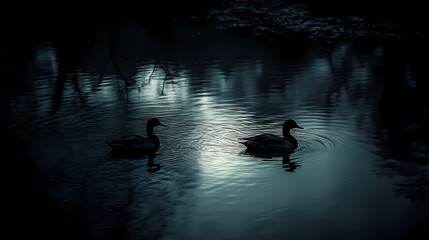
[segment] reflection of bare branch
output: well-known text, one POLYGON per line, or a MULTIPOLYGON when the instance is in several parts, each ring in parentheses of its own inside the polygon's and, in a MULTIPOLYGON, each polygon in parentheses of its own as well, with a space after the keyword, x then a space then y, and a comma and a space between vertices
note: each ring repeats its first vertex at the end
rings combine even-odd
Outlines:
POLYGON ((53 102, 52 111, 56 113, 59 109, 61 104, 63 93, 63 91, 66 79, 67 73, 66 68, 64 63, 60 61, 58 61, 59 68, 57 76, 57 79, 55 83, 54 93, 52 97, 53 102))
POLYGON ((164 67, 164 66, 159 59, 160 58, 156 58, 154 70, 153 71, 149 78, 154 74, 156 66, 158 66, 159 64, 159 66, 164 72, 164 73, 170 77, 176 76, 175 77, 179 76, 179 74, 174 74, 170 72, 174 71, 173 72, 177 70, 177 68, 171 71, 169 70, 168 63, 169 62, 164 63, 168 66, 167 67, 164 67))
MULTIPOLYGON (((159 62, 159 64, 161 68, 164 72, 164 73, 168 74, 169 72, 169 70, 167 69, 159 62)), ((168 62, 165 63, 168 64, 168 62)), ((168 66, 166 67, 168 68, 168 66)))
POLYGON ((77 67, 73 66, 72 81, 74 89, 77 92, 81 103, 85 103, 86 101, 85 97, 83 97, 81 88, 80 87, 77 73, 76 68, 77 67))
POLYGON ((161 91, 161 95, 164 95, 165 81, 166 83, 167 78, 169 75, 169 73, 167 73, 164 78, 162 87, 161 91))
POLYGON ((115 68, 119 75, 120 79, 126 83, 127 84, 123 74, 122 73, 118 64, 114 55, 112 55, 111 58, 114 64, 115 68))
MULTIPOLYGON (((159 58, 157 57, 156 56, 153 69, 150 75, 149 76, 147 85, 148 84, 149 84, 158 67, 162 69, 165 74, 162 85, 161 94, 162 95, 164 95, 165 84, 168 83, 174 84, 178 82, 174 81, 167 81, 173 79, 175 79, 173 78, 179 76, 179 74, 173 74, 168 70, 168 66, 167 68, 163 66, 159 58)), ((141 87, 142 87, 146 84, 142 83, 141 87)))
POLYGON ((153 70, 151 74, 148 79, 148 83, 150 83, 151 78, 153 75, 156 69, 157 65, 157 64, 161 64, 159 62, 159 58, 157 58, 159 57, 155 58, 155 62, 153 70))
POLYGON ((75 65, 68 66, 66 62, 60 59, 58 62, 59 68, 57 79, 55 83, 54 93, 52 97, 53 102, 52 111, 52 112, 56 112, 60 109, 63 98, 64 87, 67 79, 67 76, 71 75, 71 79, 73 87, 75 91, 78 95, 81 103, 85 103, 87 101, 86 100, 82 93, 79 83, 76 67, 75 65))
POLYGON ((103 74, 104 73, 100 72, 99 79, 95 85, 92 89, 92 91, 96 91, 100 85, 103 81, 104 79, 103 74))
POLYGON ((122 72, 116 57, 117 56, 124 58, 124 57, 117 53, 116 49, 117 39, 117 30, 114 26, 110 33, 110 57, 109 62, 111 59, 113 63, 116 70, 118 74, 120 79, 124 82, 125 86, 124 89, 127 90, 129 86, 133 85, 135 82, 135 80, 131 81, 132 82, 127 81, 124 74, 122 72))
POLYGON ((110 33, 110 58, 112 61, 114 65, 116 70, 118 73, 120 78, 126 83, 125 79, 115 57, 116 53, 117 34, 117 29, 114 27, 113 27, 110 33))

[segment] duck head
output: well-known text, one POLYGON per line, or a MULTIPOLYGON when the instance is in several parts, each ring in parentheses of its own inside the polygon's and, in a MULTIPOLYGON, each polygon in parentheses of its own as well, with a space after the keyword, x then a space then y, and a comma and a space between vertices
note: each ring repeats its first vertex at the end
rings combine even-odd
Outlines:
POLYGON ((283 131, 288 131, 293 128, 297 128, 302 129, 304 128, 299 126, 298 125, 294 120, 288 119, 290 120, 286 120, 283 125, 283 131))
POLYGON ((294 148, 297 148, 298 144, 297 140, 292 136, 291 137, 290 132, 289 134, 290 129, 295 128, 303 129, 302 127, 298 126, 296 122, 293 120, 286 120, 283 125, 283 137, 288 141, 293 144, 294 148))
POLYGON ((147 136, 152 142, 156 144, 157 148, 159 147, 160 143, 159 139, 154 133, 154 128, 157 126, 162 126, 166 127, 165 125, 161 124, 161 122, 156 118, 153 118, 149 119, 146 125, 146 130, 147 136))
POLYGON ((153 128, 157 126, 162 126, 166 127, 166 125, 164 125, 156 118, 152 118, 148 120, 147 124, 147 128, 153 128))

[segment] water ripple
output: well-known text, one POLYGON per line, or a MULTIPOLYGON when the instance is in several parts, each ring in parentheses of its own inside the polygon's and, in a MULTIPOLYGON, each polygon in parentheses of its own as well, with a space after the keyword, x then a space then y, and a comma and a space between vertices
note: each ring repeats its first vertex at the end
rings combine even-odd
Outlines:
MULTIPOLYGON (((309 236, 299 230, 309 225, 309 232, 327 233, 313 225, 314 221, 331 224, 325 228, 342 225, 345 232, 365 232, 387 219, 386 227, 399 223, 397 216, 413 219, 413 214, 403 215, 411 207, 398 197, 391 197, 392 189, 390 179, 374 174, 374 160, 383 159, 380 142, 386 141, 378 127, 380 93, 386 90, 378 85, 379 77, 370 66, 383 55, 379 47, 357 52, 351 43, 332 43, 328 49, 315 44, 298 58, 284 59, 278 56, 277 49, 271 51, 250 40, 245 44, 238 44, 227 47, 251 54, 249 58, 228 53, 225 58, 213 57, 186 58, 169 59, 161 56, 157 59, 142 57, 135 66, 121 62, 132 70, 126 73, 128 80, 119 78, 118 71, 97 72, 78 65, 67 66, 71 71, 62 75, 58 73, 61 63, 57 59, 54 47, 40 47, 27 74, 23 74, 25 88, 12 91, 14 86, 5 87, 8 111, 1 117, 8 120, 6 126, 18 134, 39 172, 41 188, 70 212, 74 203, 83 205, 84 222, 97 227, 113 226, 119 223, 126 225, 130 234, 144 239, 144 233, 170 231, 186 237, 190 231, 198 238, 218 236, 228 238, 246 238, 256 226, 272 230, 281 237, 296 232, 297 239, 309 236), (156 127, 155 131, 161 142, 160 153, 153 161, 163 167, 151 172, 147 165, 148 157, 136 159, 112 159, 104 142, 124 134, 145 134, 146 120, 157 116, 168 128, 156 127), (291 130, 299 143, 297 151, 289 156, 274 157, 267 159, 241 154, 245 149, 238 139, 264 133, 282 135, 282 124, 287 119, 294 119, 305 130, 291 130)), ((398 184, 402 191, 426 189, 424 179, 419 183, 407 182, 398 184)), ((174 44, 169 46, 178 52, 184 50, 174 44)))

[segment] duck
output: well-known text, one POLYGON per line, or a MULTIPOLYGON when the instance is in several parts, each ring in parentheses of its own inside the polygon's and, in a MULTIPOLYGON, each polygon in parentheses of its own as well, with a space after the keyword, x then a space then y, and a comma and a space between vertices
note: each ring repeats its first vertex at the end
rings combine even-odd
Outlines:
POLYGON ((242 140, 247 140, 244 142, 240 142, 247 147, 247 151, 278 151, 293 152, 298 146, 298 141, 291 135, 289 131, 294 128, 303 129, 303 127, 300 127, 294 120, 290 119, 284 122, 283 127, 283 137, 278 136, 271 134, 263 134, 247 138, 242 138, 242 140))
POLYGON ((133 134, 128 135, 124 135, 119 138, 115 140, 108 141, 107 144, 112 150, 112 153, 116 154, 125 155, 134 155, 155 152, 159 149, 160 144, 160 140, 154 133, 154 128, 158 126, 167 127, 163 124, 156 118, 152 118, 147 121, 146 128, 147 137, 142 136, 133 134))

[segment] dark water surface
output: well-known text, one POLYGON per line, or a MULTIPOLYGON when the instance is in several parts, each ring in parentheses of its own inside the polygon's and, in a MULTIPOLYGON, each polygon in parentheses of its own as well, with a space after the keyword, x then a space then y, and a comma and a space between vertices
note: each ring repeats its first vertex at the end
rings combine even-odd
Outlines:
POLYGON ((37 189, 55 202, 55 207, 69 219, 78 219, 93 239, 104 239, 110 235, 141 239, 400 239, 428 220, 427 130, 424 120, 428 109, 414 103, 412 109, 405 106, 415 100, 397 99, 398 90, 420 102, 424 98, 413 62, 397 52, 397 47, 379 42, 359 42, 348 40, 329 42, 300 39, 261 41, 251 37, 245 38, 197 24, 174 23, 170 37, 166 40, 152 35, 136 22, 124 22, 111 29, 100 29, 90 36, 91 41, 82 53, 50 41, 38 43, 24 61, 26 67, 15 80, 5 81, 3 89, 7 105, 2 118, 6 119, 7 127, 18 139, 37 172, 37 189), (160 154, 153 161, 163 167, 159 169, 147 168, 147 157, 131 160, 112 157, 104 142, 124 134, 145 134, 145 122, 154 116, 169 127, 154 129, 161 141, 160 154), (281 134, 282 122, 292 118, 305 130, 292 130, 299 143, 297 151, 288 158, 263 158, 246 155, 238 139, 262 133, 281 134))

